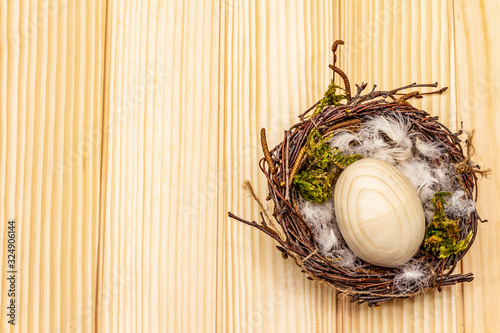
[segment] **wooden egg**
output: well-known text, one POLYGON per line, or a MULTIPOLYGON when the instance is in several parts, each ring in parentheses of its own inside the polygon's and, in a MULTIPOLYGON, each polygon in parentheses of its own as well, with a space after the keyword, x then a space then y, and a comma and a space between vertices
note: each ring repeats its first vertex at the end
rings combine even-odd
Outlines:
POLYGON ((418 250, 423 240, 425 232, 425 219, 422 204, 416 192, 402 173, 393 166, 386 162, 372 158, 366 158, 353 163, 342 172, 336 184, 334 192, 334 201, 336 218, 341 232, 349 248, 360 258, 372 264, 387 267, 393 267, 401 265, 414 256, 418 250))

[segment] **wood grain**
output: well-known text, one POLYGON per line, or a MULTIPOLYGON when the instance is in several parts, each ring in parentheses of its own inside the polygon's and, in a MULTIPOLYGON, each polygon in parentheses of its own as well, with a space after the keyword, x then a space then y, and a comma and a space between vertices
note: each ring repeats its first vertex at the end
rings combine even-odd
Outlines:
POLYGON ((411 102, 429 111, 454 130, 476 128, 477 163, 499 170, 498 152, 500 143, 495 130, 500 123, 497 111, 500 70, 500 34, 495 22, 500 6, 496 1, 306 0, 275 1, 211 0, 128 1, 25 0, 0 2, 0 197, 1 331, 24 332, 272 332, 495 332, 500 323, 495 311, 500 301, 499 236, 498 224, 500 185, 497 176, 480 183, 478 209, 488 223, 480 225, 478 238, 459 270, 476 274, 473 282, 411 299, 386 302, 379 311, 338 299, 335 291, 306 279, 292 260, 282 260, 272 241, 258 232, 228 219, 227 211, 258 220, 258 205, 240 189, 243 180, 250 179, 260 199, 267 197, 266 183, 256 164, 262 156, 258 138, 260 128, 266 127, 270 148, 283 140, 284 131, 297 121, 297 115, 321 98, 332 75, 327 65, 332 62, 331 43, 340 38, 347 42, 339 48, 339 65, 354 83, 369 82, 385 89, 413 82, 436 82, 451 87, 445 94, 411 102), (6 323, 6 222, 14 217, 17 222, 18 326, 12 327, 6 323))
POLYGON ((3 1, 0 5, 0 167, 2 174, 0 178, 1 245, 1 332, 88 332, 95 326, 95 302, 99 209, 101 150, 100 144, 103 91, 104 9, 100 1, 25 1, 21 2, 3 1), (17 272, 16 295, 17 317, 16 326, 7 325, 7 283, 6 279, 7 257, 7 219, 16 219, 16 266, 17 272))
POLYGON ((266 197, 266 183, 257 166, 262 154, 259 144, 259 128, 266 127, 269 145, 273 147, 283 139, 284 131, 297 121, 297 116, 309 106, 321 98, 332 74, 328 66, 332 59, 331 46, 333 41, 339 37, 333 34, 339 23, 335 15, 338 11, 337 2, 325 1, 286 1, 270 2, 261 0, 252 2, 234 0, 222 2, 221 13, 223 31, 221 37, 221 118, 223 189, 219 247, 217 331, 230 332, 278 332, 333 331, 338 326, 336 292, 307 280, 292 260, 283 261, 275 247, 275 243, 258 232, 227 218, 226 212, 229 210, 241 216, 257 219, 259 215, 257 205, 240 187, 245 179, 251 180, 260 199, 266 197))
POLYGON ((477 153, 474 160, 482 166, 493 168, 493 176, 489 179, 480 182, 478 208, 480 215, 490 222, 479 225, 479 234, 469 254, 463 261, 463 270, 475 272, 475 281, 463 286, 464 329, 468 332, 496 332, 500 326, 500 320, 496 306, 500 303, 500 267, 496 264, 500 259, 500 247, 498 243, 500 236, 498 199, 500 194, 500 181, 498 177, 500 162, 498 155, 500 148, 500 140, 497 132, 500 125, 500 118, 498 114, 498 106, 500 102, 500 65, 498 61, 500 54, 500 35, 496 22, 496 14, 500 9, 500 4, 495 1, 479 1, 475 3, 464 1, 456 1, 454 8, 456 72, 457 84, 457 106, 460 118, 464 123, 464 128, 476 130, 475 144, 477 153))
POLYGON ((219 86, 218 3, 206 1, 179 1, 166 2, 150 1, 109 1, 108 6, 107 59, 106 82, 102 192, 102 225, 98 297, 98 332, 185 332, 210 331, 215 328, 216 281, 217 213, 219 182, 217 165, 218 149, 218 92, 219 86))

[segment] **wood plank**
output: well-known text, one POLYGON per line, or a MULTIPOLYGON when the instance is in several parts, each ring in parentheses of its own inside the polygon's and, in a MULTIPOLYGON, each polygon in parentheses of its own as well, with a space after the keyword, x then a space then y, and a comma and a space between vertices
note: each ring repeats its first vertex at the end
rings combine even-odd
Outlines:
MULTIPOLYGON (((392 89, 412 82, 431 83, 438 81, 441 86, 451 87, 445 94, 412 101, 413 106, 420 107, 439 117, 441 121, 453 130, 457 129, 457 120, 455 100, 455 77, 453 57, 453 9, 449 1, 400 1, 384 0, 382 1, 341 1, 341 35, 346 41, 345 51, 340 54, 340 64, 354 83, 369 82, 369 87, 376 83, 380 89, 392 89)), ((432 292, 420 297, 383 303, 381 310, 372 309, 345 301, 343 305, 344 332, 462 332, 462 297, 458 287, 446 287, 442 293, 432 292)))
POLYGON ((476 129, 475 145, 477 153, 473 159, 483 167, 493 167, 493 175, 491 179, 480 181, 479 185, 478 210, 482 218, 489 219, 488 223, 480 224, 478 236, 472 248, 463 261, 464 271, 474 273, 475 277, 474 281, 463 286, 464 300, 464 327, 466 332, 496 332, 500 324, 497 307, 500 302, 500 269, 497 264, 500 257, 500 247, 498 243, 500 236, 498 199, 500 195, 500 180, 497 175, 500 169, 500 162, 497 156, 500 146, 500 140, 497 132, 500 125, 500 118, 497 111, 500 100, 500 65, 498 61, 500 54, 500 35, 497 25, 497 14, 500 9, 499 1, 479 1, 472 3, 465 1, 455 1, 454 16, 455 23, 457 95, 457 103, 460 117, 464 122, 464 129, 476 129))
POLYGON ((106 81, 109 89, 105 99, 105 134, 102 191, 102 217, 103 224, 99 295, 98 332, 182 332, 213 331, 215 327, 216 291, 216 272, 218 176, 218 143, 219 35, 219 3, 199 0, 189 1, 110 1, 108 9, 108 56, 106 81))
POLYGON ((386 89, 415 81, 440 83, 451 88, 446 94, 413 102, 437 116, 454 131, 463 119, 465 128, 476 128, 477 163, 498 170, 500 162, 494 158, 500 143, 496 135, 499 76, 500 36, 494 22, 500 6, 496 1, 397 1, 297 0, 272 2, 231 0, 211 1, 49 1, 31 0, 18 3, 6 0, 0 4, 0 192, 1 331, 121 332, 200 331, 316 331, 493 332, 500 324, 495 305, 500 304, 500 269, 491 263, 498 261, 500 231, 496 201, 500 188, 497 176, 480 183, 478 211, 491 222, 480 225, 478 240, 463 262, 463 271, 475 273, 474 282, 412 299, 384 303, 381 311, 350 303, 328 288, 307 280, 291 260, 282 260, 273 241, 257 231, 226 218, 228 210, 251 219, 259 219, 258 207, 239 187, 246 178, 252 182, 259 197, 266 198, 266 183, 256 164, 262 155, 259 143, 259 128, 267 128, 270 147, 283 140, 283 131, 298 120, 296 116, 322 96, 330 78, 331 43, 340 37, 348 44, 340 48, 340 64, 354 83, 367 82, 386 89), (7 285, 7 220, 17 220, 17 324, 14 328, 6 323, 7 285))
POLYGON ((249 179, 261 200, 267 197, 265 177, 259 172, 258 161, 262 156, 259 133, 261 127, 267 128, 269 146, 273 147, 283 139, 283 132, 299 120, 297 116, 322 96, 332 75, 327 65, 332 62, 331 45, 338 36, 333 33, 338 30, 338 1, 294 1, 222 1, 221 12, 222 26, 221 47, 221 87, 220 96, 222 112, 220 125, 222 158, 220 163, 223 174, 223 193, 219 244, 217 332, 297 332, 322 331, 333 332, 338 324, 336 293, 329 288, 307 280, 292 260, 284 261, 275 247, 275 242, 257 231, 227 218, 227 210, 249 219, 259 219, 257 206, 240 187, 244 180, 249 179))
POLYGON ((3 1, 0 5, 0 168, 2 172, 0 179, 1 245, 1 332, 32 331, 89 332, 94 326, 97 255, 97 227, 99 219, 99 182, 101 159, 101 115, 105 11, 100 1, 30 1, 21 2, 3 1), (6 243, 8 219, 16 219, 16 295, 17 317, 16 326, 7 325, 7 318, 6 243))

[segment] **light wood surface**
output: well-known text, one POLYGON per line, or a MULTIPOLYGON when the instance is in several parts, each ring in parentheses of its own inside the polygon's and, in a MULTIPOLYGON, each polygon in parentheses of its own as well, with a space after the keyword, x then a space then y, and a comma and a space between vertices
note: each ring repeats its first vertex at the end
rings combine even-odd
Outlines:
POLYGON ((150 1, 125 2, 112 0, 108 4, 108 19, 106 65, 106 86, 104 114, 104 129, 101 216, 102 223, 97 322, 98 332, 191 332, 213 330, 215 326, 218 208, 219 181, 217 164, 219 153, 218 142, 219 36, 218 4, 207 1, 179 1, 166 2, 150 1))
POLYGON ((495 332, 500 326, 500 269, 499 184, 495 171, 500 170, 497 108, 500 85, 500 30, 497 26, 498 1, 293 0, 287 1, 197 0, 141 1, 11 0, 0 3, 0 180, 1 332, 472 332, 495 332), (347 41, 339 50, 339 65, 354 83, 369 82, 385 89, 413 82, 436 82, 451 88, 444 94, 413 102, 429 111, 454 130, 476 128, 476 163, 494 169, 493 178, 479 182, 479 213, 490 222, 480 225, 478 238, 458 270, 475 273, 475 281, 411 299, 385 302, 380 310, 350 303, 328 288, 306 279, 292 260, 283 260, 270 238, 227 217, 227 210, 250 219, 259 219, 258 207, 241 188, 242 181, 250 179, 260 199, 266 198, 266 184, 257 164, 262 155, 259 144, 259 128, 266 127, 270 147, 281 142, 285 130, 297 121, 297 115, 321 97, 331 77, 331 43, 338 38, 347 41), (7 325, 7 220, 16 218, 17 326, 7 325))
POLYGON ((104 40, 105 10, 100 1, 20 1, 2 1, 0 5, 0 163, 1 260, 1 316, 0 331, 5 332, 89 332, 95 324, 96 279, 100 188, 102 109, 103 96, 104 40), (16 297, 17 315, 16 326, 7 325, 7 222, 10 218, 16 220, 16 297))
POLYGON ((494 13, 500 11, 500 3, 493 1, 484 1, 474 4, 464 1, 457 1, 455 5, 455 35, 457 107, 459 117, 464 123, 464 128, 476 128, 476 161, 482 165, 492 167, 494 171, 492 179, 482 182, 479 191, 478 209, 483 218, 487 218, 489 222, 481 225, 479 237, 468 255, 463 261, 463 270, 475 272, 476 277, 473 283, 463 286, 464 330, 470 332, 495 332, 500 326, 500 318, 497 313, 500 302, 500 268, 497 264, 500 259, 500 247, 498 243, 500 236, 499 215, 500 179, 498 175, 500 171, 500 161, 497 154, 500 150, 500 140, 498 134, 500 123, 498 107, 500 100, 500 65, 498 61, 500 54, 500 31, 497 26, 494 13))

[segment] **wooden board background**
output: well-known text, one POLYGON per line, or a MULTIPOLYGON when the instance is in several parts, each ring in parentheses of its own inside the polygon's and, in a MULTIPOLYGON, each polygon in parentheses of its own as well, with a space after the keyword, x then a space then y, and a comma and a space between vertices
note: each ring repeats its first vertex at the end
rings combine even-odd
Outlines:
POLYGON ((492 0, 474 1, 304 0, 276 1, 210 0, 128 1, 25 0, 0 3, 0 150, 1 328, 1 332, 261 332, 495 332, 500 325, 499 210, 500 183, 496 175, 480 183, 478 210, 489 222, 481 225, 475 244, 460 266, 461 271, 475 273, 475 281, 412 299, 385 303, 380 310, 350 304, 347 299, 337 298, 334 291, 306 279, 291 261, 282 259, 270 238, 226 218, 228 210, 249 218, 258 218, 258 208, 239 186, 248 178, 262 199, 266 194, 265 182, 258 169, 260 127, 267 127, 270 146, 281 142, 284 130, 297 121, 297 115, 321 97, 330 78, 331 43, 338 38, 347 41, 340 49, 339 64, 355 83, 366 82, 388 88, 412 82, 437 82, 450 88, 444 95, 427 98, 415 104, 432 112, 453 129, 477 129, 476 162, 500 171, 497 106, 500 102, 500 30, 496 23, 500 2, 492 0), (7 219, 17 219, 17 326, 7 325, 7 219))

